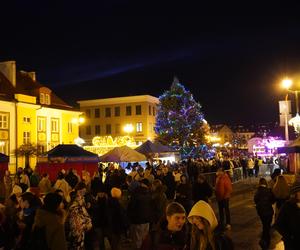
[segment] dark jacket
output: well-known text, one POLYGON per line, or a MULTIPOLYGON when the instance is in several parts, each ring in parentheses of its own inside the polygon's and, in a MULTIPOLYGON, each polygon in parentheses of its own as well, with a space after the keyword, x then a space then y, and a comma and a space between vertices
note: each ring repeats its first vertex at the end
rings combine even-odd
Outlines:
POLYGON ((64 224, 63 219, 63 215, 61 215, 55 214, 43 209, 38 209, 36 213, 34 224, 34 226, 41 228, 45 227, 46 236, 47 244, 48 248, 52 250, 65 250, 67 249, 67 245, 65 235, 64 224))
POLYGON ((273 216, 273 210, 272 205, 275 201, 275 198, 270 188, 265 187, 263 186, 259 186, 254 196, 254 201, 256 205, 256 209, 258 214, 260 217, 273 216))
POLYGON ((183 250, 188 249, 188 244, 189 246, 188 239, 189 237, 187 227, 185 224, 181 231, 177 232, 172 232, 167 229, 167 221, 163 220, 160 225, 159 229, 148 234, 147 238, 144 241, 142 245, 141 249, 146 250, 183 250))
POLYGON ((297 206, 296 200, 290 200, 284 203, 280 210, 279 214, 275 223, 275 227, 281 235, 282 235, 286 250, 294 250, 299 249, 300 243, 300 207, 297 206))
POLYGON ((192 191, 193 197, 192 197, 195 202, 200 201, 198 200, 203 200, 207 202, 208 202, 208 199, 212 196, 213 192, 213 190, 211 186, 205 181, 202 183, 197 183, 199 182, 194 183, 192 191))
POLYGON ((134 224, 143 224, 151 222, 151 220, 153 216, 152 214, 153 208, 150 190, 142 185, 133 190, 128 206, 127 211, 127 213, 131 223, 134 224))

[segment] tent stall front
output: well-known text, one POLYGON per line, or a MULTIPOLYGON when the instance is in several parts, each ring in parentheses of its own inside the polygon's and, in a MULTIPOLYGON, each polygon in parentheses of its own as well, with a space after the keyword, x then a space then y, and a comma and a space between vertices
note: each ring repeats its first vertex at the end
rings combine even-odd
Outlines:
POLYGON ((62 169, 67 170, 72 169, 76 170, 79 175, 82 176, 82 171, 85 170, 89 172, 92 177, 98 169, 98 164, 99 160, 98 155, 85 150, 77 145, 69 144, 61 144, 46 153, 47 157, 45 162, 40 160, 37 165, 37 169, 40 174, 48 173, 51 181, 54 181, 57 177, 57 175, 62 169))
POLYGON ((0 182, 3 178, 6 170, 8 170, 9 156, 8 156, 4 154, 0 153, 0 182))
POLYGON ((136 162, 145 161, 146 159, 146 157, 142 154, 136 151, 127 146, 123 146, 121 147, 117 147, 115 148, 103 155, 99 157, 100 162, 136 162))
POLYGON ((135 149, 137 151, 140 153, 144 154, 148 159, 151 159, 155 157, 159 158, 164 157, 162 158, 173 156, 175 160, 177 154, 178 155, 179 155, 177 151, 173 150, 171 147, 163 145, 157 142, 154 142, 154 143, 149 140, 148 140, 142 144, 142 145, 135 149))
POLYGON ((292 173, 299 173, 300 169, 300 137, 298 138, 290 144, 288 146, 279 148, 277 149, 279 154, 284 153, 288 155, 289 163, 289 171, 292 173))

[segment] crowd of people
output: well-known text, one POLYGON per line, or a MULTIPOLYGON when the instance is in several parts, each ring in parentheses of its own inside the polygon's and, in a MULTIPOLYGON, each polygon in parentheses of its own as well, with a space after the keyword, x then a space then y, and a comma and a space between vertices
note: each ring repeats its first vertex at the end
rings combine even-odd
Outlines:
POLYGON ((135 249, 208 249, 232 249, 232 241, 224 233, 226 229, 230 229, 229 199, 232 188, 230 178, 220 167, 217 173, 217 180, 215 189, 207 182, 198 161, 190 160, 174 165, 161 161, 155 166, 149 163, 143 168, 137 163, 126 167, 132 169, 128 175, 124 168, 117 168, 111 163, 104 169, 102 165, 92 177, 88 171, 83 171, 80 176, 74 169, 59 172, 56 180, 50 180, 47 172, 41 175, 30 168, 19 168, 14 178, 7 170, 3 180, 5 189, 5 199, 0 205, 0 249, 105 249, 105 237, 109 242, 111 249, 121 249, 121 239, 126 239, 132 243, 135 249), (219 223, 210 204, 210 199, 215 192, 218 201, 221 214, 219 223))
MULTIPOLYGON (((63 170, 58 173, 56 180, 50 180, 47 173, 40 174, 30 168, 19 168, 13 179, 7 170, 3 180, 6 198, 0 203, 0 249, 58 249, 105 249, 105 238, 108 242, 112 250, 121 249, 122 241, 127 241, 132 244, 134 249, 165 250, 171 249, 180 250, 228 250, 233 249, 233 244, 227 232, 231 230, 231 219, 229 203, 232 192, 233 169, 246 167, 246 177, 258 174, 259 170, 254 170, 259 163, 259 159, 253 158, 230 158, 225 156, 223 160, 213 159, 208 160, 198 159, 192 159, 175 164, 160 161, 156 164, 146 163, 146 167, 142 167, 137 163, 128 165, 125 169, 111 164, 106 167, 100 165, 99 170, 92 175, 85 170, 79 175, 75 169, 63 170), (214 187, 206 180, 206 172, 211 172, 216 176, 214 187), (219 218, 217 219, 211 204, 213 195, 217 202, 219 218)), ((290 189, 280 171, 275 171, 269 184, 264 178, 260 180, 258 189, 254 198, 258 214, 263 224, 263 231, 260 243, 263 249, 269 249, 272 240, 271 227, 274 210, 272 206, 276 202, 274 229, 283 236, 284 243, 288 246, 300 245, 295 235, 300 235, 297 227, 293 225, 290 216, 292 212, 299 223, 299 198, 300 185, 295 185, 290 189)))

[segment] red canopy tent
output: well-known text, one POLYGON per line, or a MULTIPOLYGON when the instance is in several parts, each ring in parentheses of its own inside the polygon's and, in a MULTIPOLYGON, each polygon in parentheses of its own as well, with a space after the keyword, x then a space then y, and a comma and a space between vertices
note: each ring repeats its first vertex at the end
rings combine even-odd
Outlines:
POLYGON ((9 156, 8 156, 4 154, 0 153, 0 180, 1 182, 3 178, 6 170, 8 170, 9 156))
POLYGON ((37 166, 37 170, 40 174, 47 173, 49 174, 49 180, 54 181, 57 177, 57 175, 62 169, 67 170, 72 169, 76 170, 81 177, 83 169, 89 172, 92 177, 98 169, 98 164, 99 160, 98 155, 85 150, 82 148, 74 144, 60 144, 51 150, 47 152, 47 162, 38 162, 37 166))

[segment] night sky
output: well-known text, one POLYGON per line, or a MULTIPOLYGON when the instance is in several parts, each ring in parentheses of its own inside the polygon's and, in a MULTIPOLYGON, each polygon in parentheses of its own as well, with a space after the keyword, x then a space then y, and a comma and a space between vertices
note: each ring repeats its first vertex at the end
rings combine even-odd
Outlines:
POLYGON ((154 4, 147 1, 82 1, 77 3, 66 1, 12 1, 1 7, 0 60, 16 60, 18 69, 37 72, 38 80, 50 88, 68 103, 73 104, 78 100, 144 94, 158 96, 168 89, 176 75, 182 84, 193 93, 196 100, 201 104, 206 118, 210 123, 251 124, 278 121, 278 101, 284 98, 285 92, 279 88, 279 81, 285 76, 293 76, 300 72, 300 22, 296 14, 297 6, 268 5, 260 6, 240 5, 220 5, 215 2, 209 6, 177 5, 170 1, 154 4))

